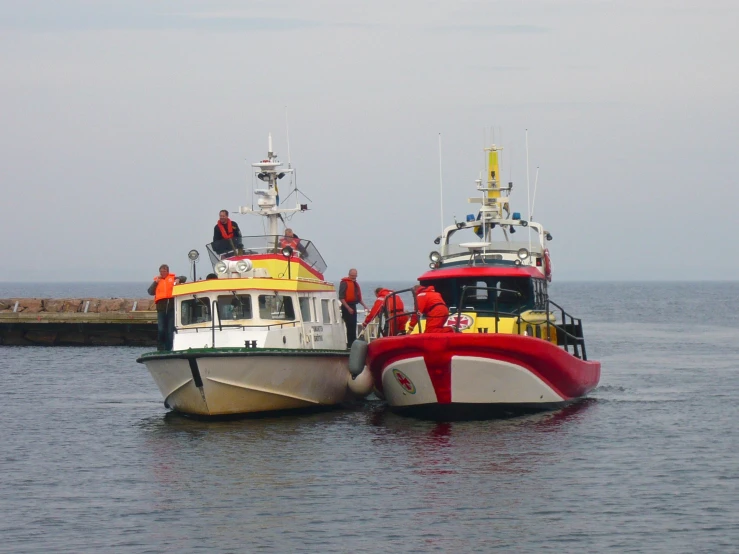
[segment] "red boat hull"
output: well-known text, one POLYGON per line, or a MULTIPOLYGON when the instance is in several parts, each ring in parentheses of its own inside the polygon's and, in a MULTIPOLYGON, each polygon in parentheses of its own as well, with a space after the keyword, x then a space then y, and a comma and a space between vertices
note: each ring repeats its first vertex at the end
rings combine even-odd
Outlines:
POLYGON ((529 336, 502 334, 460 334, 423 334, 381 338, 369 343, 367 361, 378 393, 395 409, 413 411, 431 417, 456 413, 488 412, 492 415, 546 410, 564 406, 582 397, 598 385, 600 374, 600 362, 583 360, 544 340, 529 336))

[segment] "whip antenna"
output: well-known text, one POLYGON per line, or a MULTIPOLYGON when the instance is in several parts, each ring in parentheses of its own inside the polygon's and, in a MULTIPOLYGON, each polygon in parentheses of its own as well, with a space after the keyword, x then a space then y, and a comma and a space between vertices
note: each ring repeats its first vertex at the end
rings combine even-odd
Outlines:
POLYGON ((441 132, 438 135, 439 162, 439 169, 440 191, 440 207, 441 227, 441 231, 443 235, 444 228, 443 205, 443 189, 442 166, 442 153, 441 136, 441 132))
POLYGON ((531 214, 530 191, 529 168, 529 158, 528 135, 528 131, 526 128, 525 133, 525 137, 526 159, 526 172, 527 194, 527 199, 528 217, 529 221, 531 221, 531 214))
POLYGON ((291 168, 290 141, 289 138, 289 133, 288 112, 288 108, 289 107, 285 106, 286 131, 287 146, 288 156, 288 168, 291 168))
POLYGON ((534 213, 534 209, 536 196, 538 180, 539 172, 539 166, 537 166, 536 171, 535 178, 535 182, 533 195, 531 207, 531 213, 530 217, 532 220, 534 213))

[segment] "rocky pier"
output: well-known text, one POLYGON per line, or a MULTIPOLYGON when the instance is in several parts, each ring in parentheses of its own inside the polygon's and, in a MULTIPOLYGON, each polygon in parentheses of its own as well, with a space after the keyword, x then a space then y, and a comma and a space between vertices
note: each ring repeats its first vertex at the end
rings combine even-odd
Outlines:
POLYGON ((153 298, 139 299, 115 298, 106 299, 94 298, 54 299, 24 298, 0 299, 0 345, 73 346, 156 346, 157 319, 153 298))

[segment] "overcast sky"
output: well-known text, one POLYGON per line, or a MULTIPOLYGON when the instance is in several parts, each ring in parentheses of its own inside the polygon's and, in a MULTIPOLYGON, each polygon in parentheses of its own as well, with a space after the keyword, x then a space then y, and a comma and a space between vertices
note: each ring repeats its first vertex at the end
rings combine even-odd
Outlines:
MULTIPOLYGON (((285 106, 288 110, 291 160, 312 209, 290 221, 299 236, 315 241, 334 279, 357 266, 361 280, 412 280, 426 269, 440 226, 438 141, 441 132, 445 223, 474 211, 466 201, 482 168, 484 140, 504 144, 502 175, 515 181, 513 207, 526 213, 525 132, 528 128, 531 181, 540 166, 534 216, 554 235, 551 247, 555 280, 735 279, 739 271, 735 218, 739 197, 735 180, 739 135, 739 4, 734 0, 535 0, 357 1, 353 0, 183 1, 153 0, 0 0, 0 154, 2 281, 149 281, 164 261, 177 273, 187 273, 187 251, 209 243, 219 210, 251 204, 251 163, 264 157, 270 131, 278 154, 287 163, 285 106)), ((259 218, 235 215, 245 235, 263 233, 259 218)))

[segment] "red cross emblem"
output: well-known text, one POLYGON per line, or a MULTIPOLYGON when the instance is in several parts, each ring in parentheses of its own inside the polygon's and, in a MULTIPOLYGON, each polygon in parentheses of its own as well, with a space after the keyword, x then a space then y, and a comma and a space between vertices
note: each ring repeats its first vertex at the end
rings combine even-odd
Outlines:
POLYGON ((409 378, 401 371, 397 369, 393 369, 392 372, 394 377, 401 387, 406 391, 411 394, 415 394, 416 390, 415 386, 409 378))
POLYGON ((474 321, 470 316, 463 314, 458 315, 450 315, 447 320, 445 324, 446 327, 452 327, 456 328, 459 322, 459 329, 462 330, 467 329, 473 325, 474 321))

